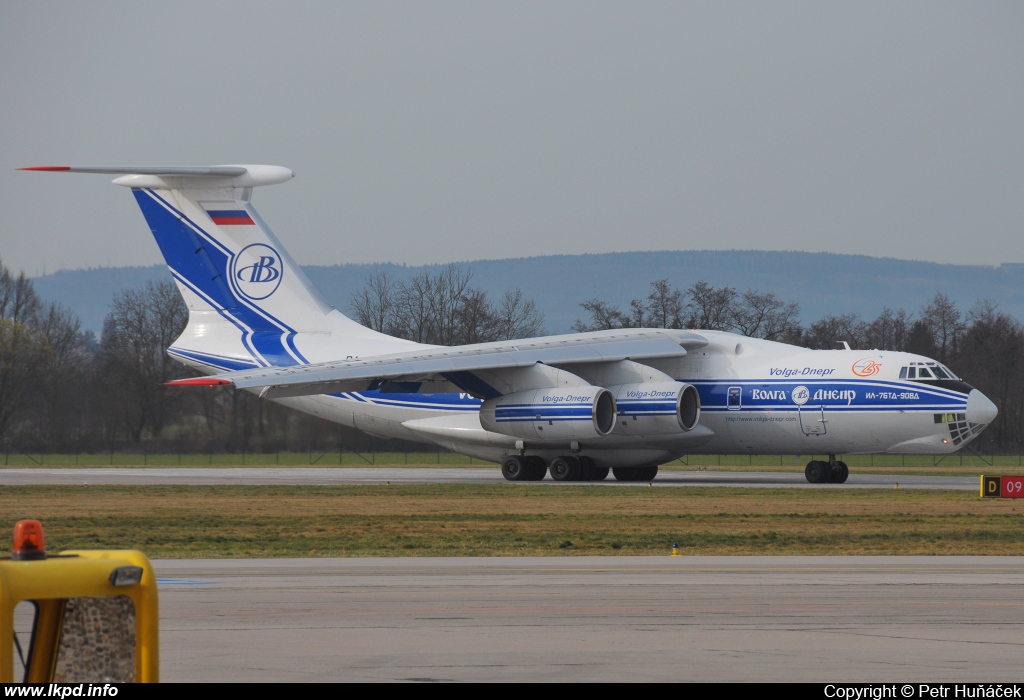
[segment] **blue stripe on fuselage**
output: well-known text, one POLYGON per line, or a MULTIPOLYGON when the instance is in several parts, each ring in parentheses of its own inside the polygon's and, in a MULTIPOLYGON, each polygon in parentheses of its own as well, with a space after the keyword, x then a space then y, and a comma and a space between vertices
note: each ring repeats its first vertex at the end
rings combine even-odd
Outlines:
POLYGON ((703 411, 752 410, 794 410, 800 405, 826 408, 832 410, 867 411, 934 410, 964 409, 968 395, 959 392, 920 384, 870 380, 837 379, 796 381, 790 380, 700 380, 691 382, 699 391, 703 411), (793 399, 793 390, 801 386, 808 390, 808 399, 799 405, 793 399), (741 389, 741 399, 739 408, 729 405, 729 389, 741 389))

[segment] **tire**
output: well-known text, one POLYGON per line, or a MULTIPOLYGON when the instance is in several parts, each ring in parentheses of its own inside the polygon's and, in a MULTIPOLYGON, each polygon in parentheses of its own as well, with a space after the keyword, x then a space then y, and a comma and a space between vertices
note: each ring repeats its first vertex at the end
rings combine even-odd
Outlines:
POLYGON ((602 481, 606 479, 610 473, 610 469, 607 467, 595 467, 594 472, 593 481, 602 481))
POLYGON ((611 471, 617 481, 628 482, 637 480, 635 473, 637 470, 633 468, 622 468, 614 467, 611 471))
POLYGON ((529 470, 525 458, 514 455, 505 458, 502 463, 501 470, 503 477, 509 481, 524 481, 528 478, 529 470))
POLYGON ((584 481, 590 481, 594 480, 596 467, 594 461, 589 457, 584 456, 579 458, 578 459, 580 466, 580 473, 579 480, 584 481))
POLYGON ((612 471, 617 481, 632 482, 652 481, 658 473, 658 465, 638 468, 613 468, 612 471))
POLYGON ((580 466, 578 460, 571 456, 564 456, 556 458, 552 461, 549 467, 549 471, 553 479, 557 481, 573 481, 578 480, 580 472, 580 466))
POLYGON ((836 464, 839 468, 840 473, 839 477, 835 481, 835 483, 845 483, 849 476, 849 470, 848 465, 844 462, 841 461, 836 464))
POLYGON ((526 480, 531 481, 539 481, 543 480, 547 473, 547 465, 543 458, 536 456, 530 456, 526 458, 528 470, 528 475, 526 480))
POLYGON ((824 483, 827 477, 828 472, 827 468, 829 464, 819 461, 810 461, 805 469, 805 477, 809 483, 824 483))

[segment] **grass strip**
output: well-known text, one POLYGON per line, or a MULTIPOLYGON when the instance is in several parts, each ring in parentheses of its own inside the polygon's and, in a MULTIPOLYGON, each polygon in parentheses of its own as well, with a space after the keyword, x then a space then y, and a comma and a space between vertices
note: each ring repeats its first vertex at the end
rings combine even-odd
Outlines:
POLYGON ((498 484, 489 486, 446 484, 397 486, 0 486, 0 527, 11 533, 16 520, 28 518, 43 520, 49 551, 74 548, 135 548, 154 558, 385 556, 666 555, 677 541, 684 554, 719 555, 785 554, 831 555, 1024 554, 1024 503, 1012 500, 982 500, 970 492, 917 490, 851 490, 703 488, 609 488, 581 485, 498 484))

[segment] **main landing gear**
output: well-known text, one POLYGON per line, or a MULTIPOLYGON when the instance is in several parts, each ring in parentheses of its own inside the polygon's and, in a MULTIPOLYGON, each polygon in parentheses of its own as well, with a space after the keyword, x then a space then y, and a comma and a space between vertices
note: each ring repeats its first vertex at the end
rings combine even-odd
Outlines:
POLYGON ((535 456, 522 456, 515 455, 504 458, 501 469, 503 477, 510 481, 539 481, 543 479, 547 471, 547 466, 542 458, 535 456))
POLYGON ((656 476, 659 469, 658 465, 652 465, 647 467, 633 468, 613 468, 613 473, 617 481, 639 482, 652 481, 656 476))
POLYGON ((805 469, 805 476, 808 482, 813 483, 845 483, 849 475, 849 469, 846 463, 841 461, 836 461, 835 455, 829 455, 829 461, 812 461, 808 463, 805 469))
POLYGON ((558 457, 551 461, 548 469, 553 479, 557 481, 598 481, 606 479, 610 470, 606 467, 598 467, 591 458, 585 456, 577 457, 569 455, 558 457))
POLYGON ((598 481, 606 479, 610 471, 608 467, 598 467, 591 458, 584 456, 578 457, 571 455, 556 457, 548 467, 541 457, 512 455, 505 458, 502 463, 502 474, 508 481, 541 481, 549 470, 555 481, 598 481))
POLYGON ((541 457, 533 456, 509 455, 503 460, 501 469, 503 477, 510 481, 542 481, 546 473, 550 473, 553 480, 565 482, 588 481, 603 481, 613 472, 616 480, 627 482, 650 482, 657 476, 659 469, 658 465, 643 467, 616 467, 612 469, 597 466, 591 457, 583 456, 567 455, 556 457, 547 466, 541 457))

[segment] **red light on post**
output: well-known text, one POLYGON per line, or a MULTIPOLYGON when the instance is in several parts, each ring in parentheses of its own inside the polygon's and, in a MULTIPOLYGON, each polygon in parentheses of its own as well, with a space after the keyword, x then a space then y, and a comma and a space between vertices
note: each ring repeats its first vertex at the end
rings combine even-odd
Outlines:
POLYGON ((36 520, 22 520, 15 524, 13 543, 12 560, 19 561, 40 560, 46 558, 43 530, 41 523, 36 520))

